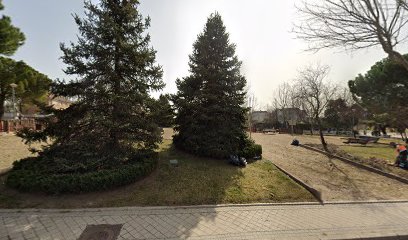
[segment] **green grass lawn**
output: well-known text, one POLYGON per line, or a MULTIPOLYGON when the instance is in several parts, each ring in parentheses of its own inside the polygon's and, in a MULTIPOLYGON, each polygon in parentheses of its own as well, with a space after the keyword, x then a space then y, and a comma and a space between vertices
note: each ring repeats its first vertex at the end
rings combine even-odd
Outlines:
POLYGON ((112 205, 126 205, 136 203, 143 205, 185 205, 208 204, 237 203, 272 202, 313 201, 313 197, 304 189, 295 183, 283 174, 268 161, 263 160, 249 165, 245 168, 240 168, 232 166, 222 160, 199 158, 178 151, 170 148, 170 141, 167 140, 164 144, 160 156, 159 168, 155 175, 150 179, 149 184, 139 186, 138 190, 126 196, 114 200, 112 205), (180 165, 176 167, 169 165, 169 159, 177 159, 180 165))
POLYGON ((189 205, 237 203, 235 204, 251 203, 316 201, 310 193, 290 179, 276 168, 270 161, 263 160, 250 164, 245 168, 241 168, 230 165, 224 160, 219 160, 204 158, 199 158, 176 150, 171 147, 171 141, 165 140, 160 149, 158 168, 152 175, 134 184, 109 191, 74 195, 49 196, 40 194, 25 194, 0 186, 0 208, 21 207, 50 208, 110 207, 135 206, 189 205), (171 166, 169 161, 176 158, 179 162, 179 167, 171 166))
POLYGON ((380 138, 379 143, 388 144, 390 144, 392 142, 399 144, 405 144, 405 142, 404 141, 400 139, 386 138, 380 138))
POLYGON ((348 153, 353 156, 361 158, 369 159, 370 158, 374 158, 386 160, 387 162, 391 164, 395 162, 396 154, 396 153, 395 149, 390 147, 391 146, 376 144, 372 144, 374 145, 361 146, 353 145, 343 146, 339 146, 341 150, 342 150, 348 153))

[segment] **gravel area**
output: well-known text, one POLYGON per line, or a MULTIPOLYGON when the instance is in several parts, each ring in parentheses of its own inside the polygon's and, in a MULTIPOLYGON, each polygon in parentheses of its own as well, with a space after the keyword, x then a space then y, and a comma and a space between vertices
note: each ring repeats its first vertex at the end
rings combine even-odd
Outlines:
MULTIPOLYGON (((335 159, 331 159, 323 155, 303 148, 291 146, 291 142, 295 137, 302 143, 319 143, 319 139, 315 136, 298 136, 294 137, 286 134, 271 135, 259 133, 253 133, 252 137, 255 141, 263 146, 263 158, 270 160, 296 176, 322 193, 322 197, 324 201, 339 201, 362 200, 387 200, 408 199, 408 185, 356 167, 347 164, 335 159)), ((337 137, 327 137, 328 142, 332 144, 341 144, 341 139, 337 137)))

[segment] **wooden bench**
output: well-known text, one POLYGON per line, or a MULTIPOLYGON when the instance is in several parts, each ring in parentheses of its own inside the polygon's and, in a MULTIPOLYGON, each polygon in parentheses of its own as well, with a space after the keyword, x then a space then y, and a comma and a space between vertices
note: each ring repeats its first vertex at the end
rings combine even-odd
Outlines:
POLYGON ((379 137, 365 136, 361 136, 358 138, 363 139, 367 139, 369 143, 376 143, 378 142, 380 138, 379 137))
POLYGON ((265 129, 261 131, 265 134, 268 133, 276 134, 276 130, 274 129, 265 129))
POLYGON ((349 144, 357 144, 366 145, 369 141, 369 139, 359 138, 347 138, 347 141, 346 141, 342 143, 349 144))

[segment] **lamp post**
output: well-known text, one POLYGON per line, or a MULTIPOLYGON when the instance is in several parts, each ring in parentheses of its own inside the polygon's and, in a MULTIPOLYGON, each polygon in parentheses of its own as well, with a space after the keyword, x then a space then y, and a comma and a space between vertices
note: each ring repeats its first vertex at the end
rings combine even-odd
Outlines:
POLYGON ((12 87, 12 105, 13 115, 13 119, 16 119, 17 116, 16 115, 15 97, 15 88, 19 86, 18 85, 14 83, 12 83, 13 84, 10 84, 11 89, 12 87))

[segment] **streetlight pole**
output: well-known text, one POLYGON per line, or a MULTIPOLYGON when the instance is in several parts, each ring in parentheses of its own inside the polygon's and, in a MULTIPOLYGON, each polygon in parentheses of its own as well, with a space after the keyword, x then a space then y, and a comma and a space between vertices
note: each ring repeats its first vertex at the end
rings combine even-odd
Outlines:
POLYGON ((16 113, 15 97, 15 88, 19 86, 18 85, 14 83, 12 83, 13 84, 10 84, 11 89, 12 87, 12 105, 13 115, 13 119, 16 119, 17 116, 16 115, 17 111, 16 113))

